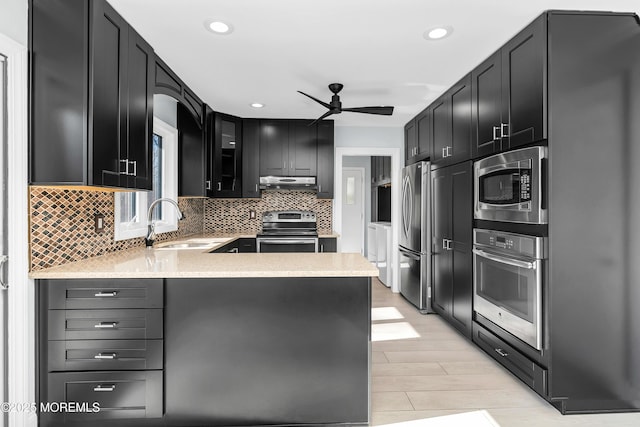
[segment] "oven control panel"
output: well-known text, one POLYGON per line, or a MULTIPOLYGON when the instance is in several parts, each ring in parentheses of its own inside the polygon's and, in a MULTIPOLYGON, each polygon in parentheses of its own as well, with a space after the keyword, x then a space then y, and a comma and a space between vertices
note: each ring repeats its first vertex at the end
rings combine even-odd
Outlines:
POLYGON ((508 255, 519 255, 538 259, 542 259, 546 258, 546 238, 542 237, 482 229, 474 229, 474 247, 479 248, 483 247, 492 248, 508 255))

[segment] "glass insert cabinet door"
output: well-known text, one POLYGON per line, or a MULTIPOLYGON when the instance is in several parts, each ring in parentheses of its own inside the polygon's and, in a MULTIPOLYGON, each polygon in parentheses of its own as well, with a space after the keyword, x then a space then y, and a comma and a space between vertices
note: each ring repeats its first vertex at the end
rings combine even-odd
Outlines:
POLYGON ((213 193, 222 196, 238 196, 241 191, 241 153, 242 123, 239 119, 221 114, 217 114, 215 123, 216 133, 215 137, 214 171, 213 193))

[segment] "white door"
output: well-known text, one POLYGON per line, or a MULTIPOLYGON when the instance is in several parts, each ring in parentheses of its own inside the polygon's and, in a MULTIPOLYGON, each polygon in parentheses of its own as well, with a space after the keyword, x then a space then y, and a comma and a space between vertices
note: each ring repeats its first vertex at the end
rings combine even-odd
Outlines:
POLYGON ((342 220, 341 243, 341 252, 353 252, 363 254, 364 250, 365 216, 364 175, 364 168, 343 168, 342 179, 342 220))

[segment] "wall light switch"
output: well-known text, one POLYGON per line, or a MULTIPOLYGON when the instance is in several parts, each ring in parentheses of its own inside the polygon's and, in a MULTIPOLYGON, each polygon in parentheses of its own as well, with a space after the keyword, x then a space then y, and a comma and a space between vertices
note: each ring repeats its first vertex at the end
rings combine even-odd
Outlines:
POLYGON ((251 210, 249 211, 250 217, 250 219, 255 219, 256 217, 256 212, 255 210, 251 210))
POLYGON ((99 234, 104 232, 104 215, 99 213, 95 213, 97 214, 94 214, 94 226, 95 232, 99 234))

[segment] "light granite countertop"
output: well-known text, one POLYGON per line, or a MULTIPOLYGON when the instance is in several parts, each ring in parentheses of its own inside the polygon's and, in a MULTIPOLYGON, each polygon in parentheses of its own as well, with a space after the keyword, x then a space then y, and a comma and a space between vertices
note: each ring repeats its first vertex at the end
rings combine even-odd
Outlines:
MULTIPOLYGON (((88 278, 219 278, 244 277, 378 277, 378 270, 362 255, 354 253, 208 253, 213 250, 240 237, 252 237, 247 235, 217 236, 207 235, 213 238, 227 237, 226 241, 213 244, 205 248, 187 249, 161 249, 161 243, 152 248, 135 248, 32 272, 29 277, 33 279, 88 278)), ((174 241, 203 240, 204 236, 190 236, 174 241)))

